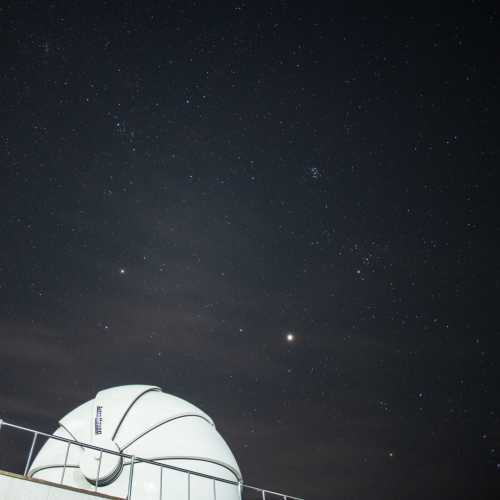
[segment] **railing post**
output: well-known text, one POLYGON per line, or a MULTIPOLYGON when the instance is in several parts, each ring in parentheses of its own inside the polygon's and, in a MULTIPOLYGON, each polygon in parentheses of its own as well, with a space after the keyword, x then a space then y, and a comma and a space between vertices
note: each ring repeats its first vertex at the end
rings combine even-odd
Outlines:
POLYGON ((188 500, 190 500, 190 474, 188 471, 188 500))
POLYGON ((28 459, 24 473, 24 476, 26 476, 28 472, 29 466, 31 459, 32 455, 35 445, 38 434, 39 433, 35 432, 34 437, 30 451, 28 459))
POLYGON ((70 445, 72 443, 68 442, 67 450, 65 458, 64 465, 61 478, 60 484, 61 484, 62 486, 65 473, 69 451, 70 445))
POLYGON ((216 489, 215 478, 213 478, 213 486, 214 500, 216 500, 216 489))
POLYGON ((265 493, 264 489, 263 491, 262 489, 262 496, 263 500, 266 500, 265 493))
POLYGON ((163 466, 160 466, 160 479, 159 496, 159 500, 162 500, 162 482, 163 470, 163 466))
POLYGON ((131 461, 131 465, 129 477, 129 483, 128 487, 127 500, 130 500, 131 498, 132 483, 133 477, 133 470, 135 458, 135 455, 132 455, 131 461))
POLYGON ((100 454, 98 466, 96 480, 95 486, 95 490, 93 491, 97 492, 98 483, 99 479, 99 475, 101 463, 103 450, 101 448, 100 453, 100 454))

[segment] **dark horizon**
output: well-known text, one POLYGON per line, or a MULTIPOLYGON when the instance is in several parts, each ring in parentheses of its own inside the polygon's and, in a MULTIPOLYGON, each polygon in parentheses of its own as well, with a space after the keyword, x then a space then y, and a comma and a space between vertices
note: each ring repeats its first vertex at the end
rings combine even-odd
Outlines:
MULTIPOLYGON (((500 487, 499 420, 499 265, 498 261, 499 125, 498 11, 485 2, 395 4, 332 2, 170 2, 58 4, 20 1, 1 5, 2 67, 0 232, 0 419, 51 434, 63 416, 107 387, 131 384, 156 385, 206 411, 238 460, 245 483, 309 500, 498 498, 500 487)), ((0 469, 22 473, 28 446, 6 428, 0 430, 0 469)))

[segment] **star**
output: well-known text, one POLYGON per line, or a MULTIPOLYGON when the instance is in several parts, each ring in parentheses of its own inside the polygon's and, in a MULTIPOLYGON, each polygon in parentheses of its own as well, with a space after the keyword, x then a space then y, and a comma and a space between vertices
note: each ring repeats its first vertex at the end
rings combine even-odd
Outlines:
POLYGON ((294 338, 292 334, 288 334, 287 336, 287 340, 290 341, 294 340, 292 339, 294 338))

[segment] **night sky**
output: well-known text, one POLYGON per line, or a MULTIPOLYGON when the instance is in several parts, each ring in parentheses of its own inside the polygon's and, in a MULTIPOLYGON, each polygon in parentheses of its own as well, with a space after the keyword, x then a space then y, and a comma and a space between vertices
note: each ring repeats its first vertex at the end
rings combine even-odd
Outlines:
MULTIPOLYGON (((0 419, 52 434, 59 419, 102 389, 127 384, 153 384, 200 407, 210 415, 238 461, 245 483, 310 500, 481 499, 500 497, 499 176, 500 23, 495 2, 217 1, 51 2, 4 1, 0 6, 0 167, 0 419)), ((30 442, 4 427, 0 432, 0 469, 22 473, 30 442)))

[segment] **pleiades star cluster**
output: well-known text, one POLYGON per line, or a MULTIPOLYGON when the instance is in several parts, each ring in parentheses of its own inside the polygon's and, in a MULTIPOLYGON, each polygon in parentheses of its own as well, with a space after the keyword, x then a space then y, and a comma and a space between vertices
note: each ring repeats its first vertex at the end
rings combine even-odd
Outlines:
MULTIPOLYGON (((245 483, 311 500, 498 498, 500 490, 499 355, 499 104, 498 7, 492 2, 360 2, 238 1, 48 2, 33 0, 0 4, 0 139, 0 419, 52 434, 60 417, 106 388, 129 384, 155 385, 198 406, 212 416, 239 463, 245 483)), ((0 469, 21 474, 30 445, 5 428, 0 431, 0 469)))

